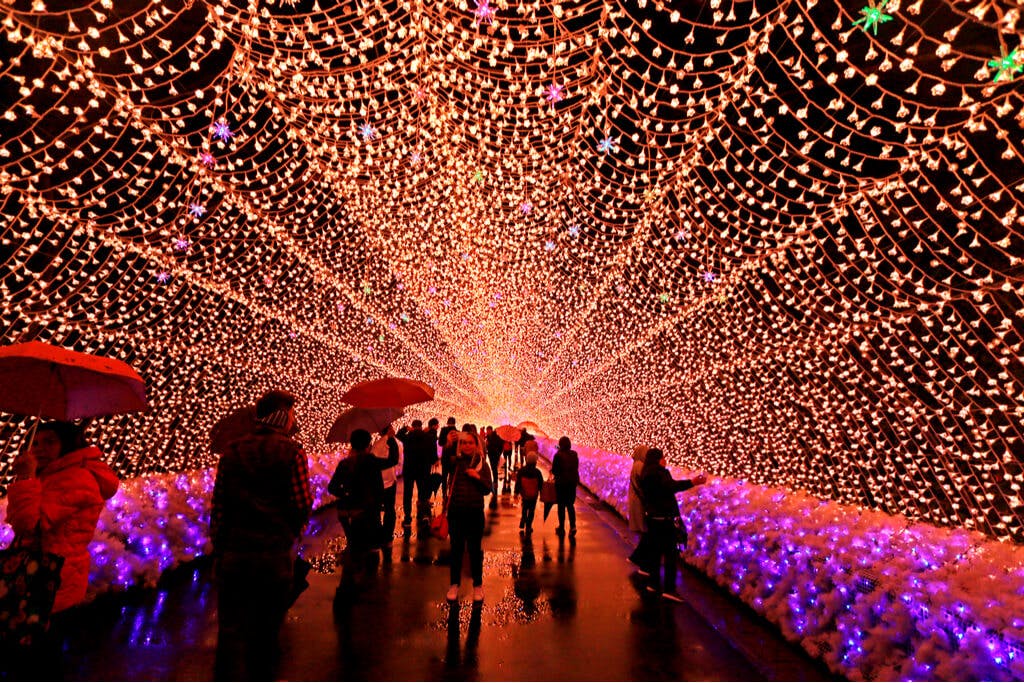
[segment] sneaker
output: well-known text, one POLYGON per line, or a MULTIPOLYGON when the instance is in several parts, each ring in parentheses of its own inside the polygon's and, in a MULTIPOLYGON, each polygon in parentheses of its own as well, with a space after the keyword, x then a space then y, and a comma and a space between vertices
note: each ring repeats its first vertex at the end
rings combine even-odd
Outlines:
POLYGON ((661 597, 666 600, 678 603, 682 603, 684 602, 683 598, 676 593, 675 590, 667 590, 661 593, 661 597))
POLYGON ((638 576, 646 578, 651 576, 650 572, 640 569, 636 569, 636 573, 638 576))
POLYGON ((455 602, 458 600, 459 584, 454 584, 450 586, 450 587, 446 595, 446 600, 450 602, 455 602))
POLYGON ((564 536, 565 532, 564 528, 560 526, 560 527, 556 528, 556 535, 560 537, 564 536))
POLYGON ((482 585, 478 586, 475 586, 473 590, 473 602, 479 603, 484 601, 484 590, 482 585))

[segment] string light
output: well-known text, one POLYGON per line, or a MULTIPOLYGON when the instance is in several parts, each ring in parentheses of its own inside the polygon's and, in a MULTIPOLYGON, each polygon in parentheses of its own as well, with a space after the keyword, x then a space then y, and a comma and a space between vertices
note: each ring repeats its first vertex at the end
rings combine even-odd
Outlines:
MULTIPOLYGON (((577 442, 628 453, 638 438, 662 445, 675 463, 1010 540, 1024 541, 1022 498, 1024 391, 1024 99, 1019 88, 1024 40, 1019 11, 997 2, 870 2, 864 8, 836 2, 712 3, 688 9, 664 2, 400 2, 322 7, 307 0, 249 5, 203 0, 116 8, 105 2, 71 9, 7 3, 2 8, 5 100, 0 121, 0 320, 4 343, 35 338, 126 360, 148 380, 153 411, 100 420, 90 428, 124 475, 173 472, 212 465, 205 443, 213 421, 276 385, 301 395, 302 441, 314 453, 339 409, 338 397, 353 382, 388 374, 421 378, 436 388, 437 401, 409 410, 409 417, 447 416, 488 424, 530 419, 577 442)), ((25 418, 0 416, 3 471, 23 445, 25 418)))

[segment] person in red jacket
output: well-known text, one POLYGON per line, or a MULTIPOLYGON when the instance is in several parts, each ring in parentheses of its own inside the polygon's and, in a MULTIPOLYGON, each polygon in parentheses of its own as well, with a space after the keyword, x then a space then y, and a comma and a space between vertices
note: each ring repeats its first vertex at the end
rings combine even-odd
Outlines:
POLYGON ((81 428, 69 422, 50 422, 39 426, 29 450, 14 462, 15 480, 8 489, 7 521, 13 528, 17 537, 32 542, 37 533, 43 550, 64 557, 60 583, 52 613, 57 613, 83 601, 87 590, 90 565, 88 546, 93 537, 106 500, 114 496, 120 481, 112 469, 102 461, 102 452, 95 446, 85 446, 81 428))

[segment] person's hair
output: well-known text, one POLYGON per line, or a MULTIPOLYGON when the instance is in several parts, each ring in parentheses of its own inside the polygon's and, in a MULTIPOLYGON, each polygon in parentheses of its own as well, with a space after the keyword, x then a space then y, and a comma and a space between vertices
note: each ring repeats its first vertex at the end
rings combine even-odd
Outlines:
POLYGON ((61 445, 60 452, 61 456, 84 447, 84 438, 82 429, 73 423, 61 421, 53 421, 39 425, 36 432, 47 431, 52 432, 58 439, 61 445))
POLYGON ((431 427, 438 426, 440 421, 436 418, 431 418, 428 423, 428 426, 431 427))
POLYGON ((471 433, 475 436, 478 434, 476 425, 471 423, 465 423, 463 426, 461 431, 471 433))
POLYGON ((526 460, 528 464, 536 464, 538 460, 538 452, 535 450, 526 451, 526 460))
POLYGON ((568 436, 564 436, 559 439, 558 444, 560 450, 566 451, 571 449, 571 442, 568 436))
POLYGON ((379 430, 379 435, 383 437, 384 436, 388 435, 391 429, 391 425, 388 425, 379 430))
POLYGON ((350 443, 353 450, 364 450, 370 446, 371 440, 371 435, 366 429, 355 429, 350 436, 350 443))
POLYGON ((418 419, 414 419, 411 424, 413 429, 421 429, 423 425, 422 421, 418 419))
POLYGON ((455 435, 457 441, 457 437, 460 432, 456 430, 453 429, 448 432, 446 436, 446 440, 451 440, 453 434, 454 435, 455 435))
POLYGON ((256 414, 257 418, 261 418, 266 417, 276 412, 293 408, 297 400, 296 396, 286 391, 280 390, 271 390, 263 395, 256 403, 256 414))
POLYGON ((453 416, 447 419, 447 424, 450 425, 455 425, 457 419, 453 416))

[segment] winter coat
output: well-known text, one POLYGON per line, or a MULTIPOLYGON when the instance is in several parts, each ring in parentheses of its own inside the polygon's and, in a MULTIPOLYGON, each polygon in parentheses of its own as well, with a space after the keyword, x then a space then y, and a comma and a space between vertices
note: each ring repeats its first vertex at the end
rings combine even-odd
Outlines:
POLYGON ((406 437, 405 446, 405 460, 403 468, 403 478, 407 481, 417 480, 428 474, 431 467, 437 459, 436 443, 431 433, 421 430, 411 430, 406 437))
POLYGON ((575 450, 566 451, 558 450, 552 459, 551 473, 554 478, 558 505, 570 505, 574 503, 576 498, 576 488, 579 483, 579 456, 575 450))
POLYGON ((634 462, 631 471, 627 498, 628 502, 628 518, 630 531, 637 533, 643 533, 647 531, 644 510, 643 495, 640 486, 641 473, 644 467, 644 461, 648 446, 638 446, 633 453, 634 462))
POLYGON ((61 583, 52 611, 58 612, 81 602, 85 597, 88 584, 90 561, 88 546, 94 535, 105 501, 116 493, 119 483, 117 475, 101 458, 102 454, 96 446, 90 446, 66 454, 53 461, 34 478, 15 481, 9 486, 7 520, 19 537, 32 538, 38 524, 41 532, 42 550, 62 556, 65 560, 61 573, 61 583))
POLYGON ((288 551, 301 534, 311 512, 307 459, 300 444, 276 429, 261 427, 257 432, 230 443, 218 464, 211 511, 211 537, 216 553, 270 553, 288 551))
POLYGON ((492 473, 485 457, 481 457, 477 460, 472 461, 466 456, 455 457, 453 467, 455 480, 454 487, 449 502, 449 509, 484 509, 484 498, 492 489, 492 473), (480 474, 480 479, 474 479, 466 473, 469 468, 477 469, 480 474))
POLYGON ((381 474, 382 468, 390 467, 388 461, 375 457, 370 451, 357 451, 341 461, 335 471, 327 487, 328 493, 338 498, 338 509, 340 516, 379 510, 384 500, 384 489, 381 474))
POLYGON ((544 481, 544 474, 534 465, 527 464, 518 470, 515 485, 515 494, 523 496, 524 500, 534 500, 538 497, 544 481), (528 497, 524 492, 524 481, 529 479, 536 480, 536 485, 532 496, 528 497))
POLYGON ((691 480, 674 480, 667 469, 658 465, 652 466, 648 464, 641 476, 640 484, 643 495, 645 510, 648 518, 667 520, 680 516, 678 505, 675 494, 695 487, 691 480))

